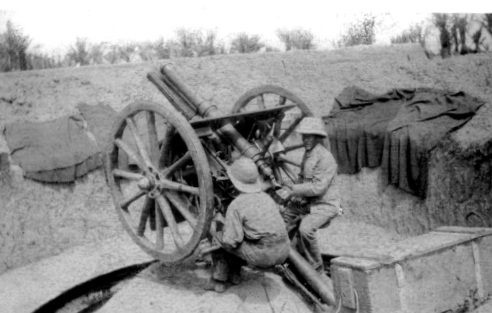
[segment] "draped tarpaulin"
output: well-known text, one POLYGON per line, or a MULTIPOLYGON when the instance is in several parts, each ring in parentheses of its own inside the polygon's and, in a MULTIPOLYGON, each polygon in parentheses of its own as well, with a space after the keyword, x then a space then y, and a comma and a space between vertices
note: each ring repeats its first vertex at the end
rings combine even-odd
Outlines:
POLYGON ((332 113, 324 118, 330 141, 331 150, 339 165, 339 173, 350 174, 357 173, 363 167, 376 167, 381 165, 383 178, 386 182, 424 198, 427 184, 428 159, 431 151, 446 134, 460 127, 470 119, 484 102, 462 92, 454 93, 428 88, 406 89, 394 89, 383 95, 374 95, 356 87, 347 87, 335 100, 335 106, 332 113))
POLYGON ((24 171, 26 177, 41 181, 54 182, 70 182, 101 165, 98 145, 87 133, 87 124, 79 113, 44 122, 28 123, 16 123, 7 125, 4 131, 5 137, 11 151, 11 157, 24 171))
POLYGON ((79 109, 82 114, 75 114, 44 122, 14 123, 7 125, 4 130, 4 134, 9 147, 12 159, 22 168, 26 177, 45 182, 71 182, 102 165, 101 150, 107 143, 107 138, 116 112, 109 107, 101 105, 91 106, 80 104, 79 109))
POLYGON ((88 123, 90 132, 93 134, 101 150, 106 149, 110 143, 110 134, 113 123, 117 115, 117 112, 107 104, 100 103, 97 105, 91 105, 84 103, 79 103, 77 106, 78 111, 81 113, 83 117, 88 123))

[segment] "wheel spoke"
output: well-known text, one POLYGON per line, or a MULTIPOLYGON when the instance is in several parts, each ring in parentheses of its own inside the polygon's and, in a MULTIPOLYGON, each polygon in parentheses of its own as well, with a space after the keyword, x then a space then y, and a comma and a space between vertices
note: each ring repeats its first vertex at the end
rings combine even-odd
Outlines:
POLYGON ((196 229, 197 224, 197 220, 196 219, 191 213, 188 209, 192 206, 192 205, 188 198, 181 195, 176 192, 172 191, 165 191, 164 193, 165 195, 169 200, 178 210, 188 222, 193 229, 196 229))
POLYGON ((146 111, 147 122, 147 126, 149 134, 150 155, 150 159, 153 165, 154 163, 156 166, 159 158, 159 147, 157 131, 155 116, 154 112, 150 111, 148 111, 147 113, 146 111))
POLYGON ((297 118, 293 121, 293 122, 285 131, 279 138, 279 140, 283 143, 291 134, 304 117, 305 116, 301 116, 297 118))
POLYGON ((285 153, 295 150, 302 148, 304 148, 304 144, 299 144, 297 145, 296 145, 284 147, 284 153, 285 153))
POLYGON ((154 199, 154 202, 155 203, 154 207, 151 207, 150 210, 149 217, 149 221, 150 229, 153 231, 157 230, 156 229, 156 222, 155 205, 158 205, 157 204, 154 199))
POLYGON ((126 122, 128 127, 129 127, 141 156, 145 164, 148 168, 152 167, 152 164, 144 144, 138 132, 138 130, 133 119, 134 118, 126 118, 126 122))
POLYGON ((281 105, 285 105, 287 99, 283 96, 279 96, 279 100, 278 103, 279 107, 281 105))
POLYGON ((164 220, 163 214, 160 208, 159 207, 161 206, 156 203, 154 206, 155 210, 156 228, 156 247, 158 250, 162 250, 164 246, 164 234, 163 230, 164 220))
POLYGON ((275 120, 275 124, 274 128, 273 135, 275 138, 279 138, 280 133, 281 129, 282 121, 285 116, 285 114, 281 112, 277 115, 277 116, 275 120))
POLYGON ((141 160, 138 156, 124 141, 120 139, 116 139, 115 142, 115 144, 127 154, 137 165, 143 172, 147 171, 145 164, 143 164, 141 160))
POLYGON ((279 164, 282 169, 286 174, 293 182, 297 182, 296 174, 287 166, 287 164, 280 162, 279 164))
POLYGON ((137 200, 144 195, 145 195, 145 191, 140 190, 137 192, 127 199, 126 199, 119 203, 122 209, 126 210, 130 204, 137 200))
POLYGON ((145 232, 146 224, 150 214, 150 210, 155 206, 155 202, 152 198, 146 197, 145 201, 140 218, 139 224, 137 230, 137 236, 141 237, 143 236, 145 232))
POLYGON ((118 169, 114 169, 113 171, 113 175, 117 177, 125 178, 131 180, 138 181, 144 178, 144 176, 137 173, 134 173, 125 171, 118 169))
POLYGON ((183 239, 182 239, 172 212, 168 202, 163 195, 159 195, 156 199, 161 209, 165 219, 168 225, 177 248, 180 249, 184 246, 183 239))
POLYGON ((257 98, 257 105, 258 105, 260 109, 264 109, 266 108, 264 99, 264 95, 262 94, 260 94, 257 98))
POLYGON ((159 154, 159 163, 158 168, 161 169, 165 167, 166 163, 167 152, 168 152, 172 137, 173 137, 175 130, 174 126, 173 126, 169 124, 167 126, 166 132, 163 139, 161 143, 161 148, 159 154))
POLYGON ((252 137, 256 132, 258 130, 258 126, 257 123, 254 123, 246 139, 249 141, 250 141, 252 137))
POLYGON ((274 176, 276 180, 279 184, 283 184, 283 180, 279 167, 275 164, 271 167, 273 168, 274 176))
POLYGON ((186 164, 191 160, 191 156, 189 152, 186 152, 185 155, 184 155, 173 164, 164 170, 163 175, 166 177, 168 177, 175 173, 176 171, 186 164))
POLYGON ((263 155, 264 155, 268 152, 270 147, 274 141, 276 139, 273 137, 271 137, 265 146, 264 149, 263 155))
POLYGON ((301 164, 289 158, 285 155, 283 154, 279 154, 278 157, 278 159, 284 162, 295 166, 300 168, 301 166, 301 164))
POLYGON ((159 181, 160 184, 162 189, 167 189, 179 191, 189 193, 195 195, 200 195, 200 193, 199 188, 175 182, 170 180, 164 179, 163 179, 159 181))

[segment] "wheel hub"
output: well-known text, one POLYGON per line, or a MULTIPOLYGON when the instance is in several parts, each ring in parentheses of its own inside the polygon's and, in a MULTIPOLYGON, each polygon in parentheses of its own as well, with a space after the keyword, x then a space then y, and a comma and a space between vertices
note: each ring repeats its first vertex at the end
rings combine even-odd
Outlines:
POLYGON ((151 198, 156 198, 161 192, 160 176, 157 172, 153 171, 151 167, 150 169, 150 174, 147 174, 145 177, 138 181, 137 185, 140 190, 146 191, 148 196, 151 198))

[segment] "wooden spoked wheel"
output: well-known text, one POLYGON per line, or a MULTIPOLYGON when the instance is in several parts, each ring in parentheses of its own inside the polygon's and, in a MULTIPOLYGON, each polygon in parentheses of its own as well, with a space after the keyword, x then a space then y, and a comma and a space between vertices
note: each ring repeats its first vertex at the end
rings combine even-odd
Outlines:
POLYGON ((111 144, 106 154, 105 161, 106 176, 119 218, 128 234, 144 251, 163 262, 172 263, 178 262, 191 255, 208 232, 213 214, 213 192, 211 174, 205 153, 199 139, 187 120, 170 105, 147 102, 137 102, 128 106, 118 115, 111 132, 111 144))
POLYGON ((248 140, 253 141, 257 144, 262 145, 262 150, 269 150, 273 153, 265 152, 265 159, 271 164, 276 180, 281 183, 286 179, 293 181, 297 181, 297 175, 300 170, 300 165, 304 149, 301 137, 295 130, 303 118, 313 116, 312 112, 303 101, 292 93, 281 87, 270 85, 264 85, 248 91, 237 100, 231 112, 236 113, 260 110, 285 105, 295 105, 296 107, 287 111, 283 114, 278 115, 277 118, 263 121, 257 121, 250 127, 243 130, 243 134, 248 140))

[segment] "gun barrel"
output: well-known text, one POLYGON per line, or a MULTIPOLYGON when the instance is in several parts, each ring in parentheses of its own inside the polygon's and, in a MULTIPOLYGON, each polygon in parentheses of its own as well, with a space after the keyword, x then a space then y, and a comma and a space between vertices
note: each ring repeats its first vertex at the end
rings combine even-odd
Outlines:
MULTIPOLYGON (((187 87, 172 68, 171 64, 166 64, 161 67, 160 74, 150 73, 148 77, 178 110, 180 110, 189 120, 197 114, 204 118, 217 117, 221 117, 222 115, 217 107, 187 87)), ((253 160, 257 165, 265 176, 269 178, 275 183, 275 178, 272 170, 265 162, 261 156, 261 152, 257 147, 246 140, 235 128, 229 121, 225 120, 224 122, 216 131, 221 137, 225 138, 240 151, 241 154, 253 160)))
POLYGON ((298 271, 303 277, 310 286, 316 291, 323 301, 329 305, 334 306, 336 305, 335 299, 333 293, 327 285, 321 278, 316 271, 312 267, 294 248, 290 247, 289 255, 288 259, 295 267, 298 271))
POLYGON ((213 105, 207 100, 200 97, 197 93, 192 91, 185 85, 172 68, 171 64, 166 64, 161 67, 161 71, 162 75, 166 78, 172 87, 180 92, 187 101, 187 102, 193 106, 193 109, 198 112, 199 115, 203 117, 216 117, 221 115, 217 107, 213 105))
POLYGON ((189 120, 197 114, 197 110, 194 106, 190 104, 188 100, 171 84, 169 82, 164 75, 155 72, 151 72, 147 74, 147 78, 151 81, 173 106, 176 109, 180 112, 189 120))

